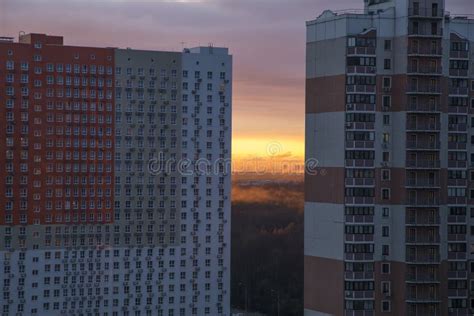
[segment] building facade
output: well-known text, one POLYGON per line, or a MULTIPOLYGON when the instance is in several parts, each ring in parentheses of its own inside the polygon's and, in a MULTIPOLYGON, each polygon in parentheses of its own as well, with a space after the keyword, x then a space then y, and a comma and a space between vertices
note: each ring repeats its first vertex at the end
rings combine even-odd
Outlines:
POLYGON ((232 59, 226 48, 200 47, 177 52, 144 51, 124 49, 65 46, 61 37, 38 34, 21 34, 18 43, 9 38, 0 38, 0 98, 2 106, 0 124, 5 127, 4 137, 0 137, 0 176, 0 253, 1 315, 230 315, 230 173, 228 169, 231 146, 232 59))
POLYGON ((455 16, 445 11, 445 0, 366 0, 364 11, 335 13, 327 10, 313 21, 307 22, 306 113, 306 157, 318 159, 318 168, 306 174, 305 213, 305 315, 362 315, 468 315, 474 312, 474 50, 474 20, 455 16))

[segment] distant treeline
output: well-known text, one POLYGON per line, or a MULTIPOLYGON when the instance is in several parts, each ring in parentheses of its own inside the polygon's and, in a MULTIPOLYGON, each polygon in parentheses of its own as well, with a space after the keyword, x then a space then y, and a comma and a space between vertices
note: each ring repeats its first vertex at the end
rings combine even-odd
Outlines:
POLYGON ((232 213, 232 307, 245 310, 246 304, 248 311, 257 311, 271 316, 278 315, 278 307, 280 316, 303 315, 303 216, 304 198, 302 181, 282 184, 276 184, 268 183, 257 186, 241 186, 234 182, 232 213))

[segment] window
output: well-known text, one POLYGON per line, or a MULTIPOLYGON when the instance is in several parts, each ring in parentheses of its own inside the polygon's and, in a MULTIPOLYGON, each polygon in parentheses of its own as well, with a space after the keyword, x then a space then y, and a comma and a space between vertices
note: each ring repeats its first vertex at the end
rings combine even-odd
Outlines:
POLYGON ((391 302, 386 300, 384 300, 383 302, 382 300, 381 306, 382 304, 381 308, 382 306, 382 312, 390 312, 391 310, 391 302))
POLYGON ((382 229, 382 237, 389 237, 389 226, 383 226, 382 229))
POLYGON ((388 51, 392 50, 392 41, 390 40, 385 40, 384 43, 384 48, 387 52, 388 51))
POLYGON ((381 268, 382 274, 390 274, 390 263, 382 263, 381 268))
POLYGON ((390 125, 390 115, 386 114, 384 115, 383 116, 383 125, 387 126, 390 125))
POLYGON ((388 245, 382 245, 382 255, 384 256, 388 256, 390 252, 390 246, 388 245))
POLYGON ((391 87, 391 77, 384 77, 383 80, 383 88, 386 89, 390 89, 391 87))
POLYGON ((390 179, 390 169, 383 169, 381 173, 381 177, 382 181, 389 181, 390 179))
POLYGON ((391 68, 391 59, 384 59, 384 69, 386 70, 390 70, 391 68))
POLYGON ((385 95, 383 97, 383 106, 384 110, 388 110, 391 106, 391 96, 385 95))
POLYGON ((390 213, 390 209, 388 207, 384 207, 382 210, 382 216, 385 218, 389 217, 390 213))
POLYGON ((388 188, 382 188, 381 190, 382 200, 389 200, 390 198, 390 189, 388 188))

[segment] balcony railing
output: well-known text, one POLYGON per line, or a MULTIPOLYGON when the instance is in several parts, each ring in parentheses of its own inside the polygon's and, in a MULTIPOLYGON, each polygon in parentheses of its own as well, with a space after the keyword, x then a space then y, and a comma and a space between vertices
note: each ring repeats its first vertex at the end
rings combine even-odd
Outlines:
POLYGON ((346 186, 374 186, 375 182, 376 181, 372 178, 346 178, 345 181, 346 186))
POLYGON ((418 112, 440 112, 440 108, 438 104, 421 103, 417 103, 415 104, 408 104, 407 109, 407 111, 418 112))
POLYGON ((409 64, 407 73, 410 74, 414 74, 433 75, 440 75, 442 74, 442 70, 441 67, 434 67, 427 65, 420 65, 416 66, 410 65, 409 64))
POLYGON ((350 123, 346 123, 346 129, 351 130, 355 130, 353 129, 360 130, 372 130, 375 128, 375 124, 372 122, 348 122, 350 123))
POLYGON ((407 280, 408 282, 419 283, 439 283, 439 280, 437 275, 426 273, 417 273, 413 274, 408 274, 407 276, 407 280))
POLYGON ((456 142, 448 142, 448 149, 453 150, 465 150, 467 148, 467 144, 466 143, 456 142))
POLYGON ((418 235, 420 236, 407 236, 406 239, 406 243, 409 244, 439 244, 440 242, 440 237, 438 236, 418 235))
POLYGON ((345 274, 345 279, 348 280, 370 280, 374 279, 374 272, 372 271, 362 272, 358 272, 346 271, 345 274))
POLYGON ((416 225, 425 226, 436 226, 440 224, 440 217, 438 216, 435 217, 425 216, 412 217, 408 216, 406 219, 406 224, 409 225, 418 226, 416 225))
POLYGON ((417 197, 413 198, 408 198, 406 202, 407 205, 420 206, 439 206, 439 198, 435 197, 436 198, 424 197, 417 197))
POLYGON ((346 88, 346 93, 374 93, 376 92, 375 85, 347 85, 346 88))
POLYGON ((434 255, 426 255, 420 254, 418 255, 408 255, 406 259, 407 263, 420 264, 435 264, 440 263, 440 257, 438 254, 434 255))
POLYGON ((467 114, 468 112, 468 107, 466 106, 453 106, 451 104, 448 108, 448 113, 455 114, 467 114))
POLYGON ((421 122, 408 122, 407 125, 406 129, 408 130, 417 131, 439 131, 440 129, 440 125, 439 123, 421 122))
POLYGON ((469 92, 469 91, 468 87, 449 87, 449 94, 452 95, 458 95, 467 96, 469 92))
POLYGON ((442 19, 444 14, 444 12, 442 8, 434 9, 430 7, 417 7, 419 8, 413 7, 408 8, 408 13, 409 17, 414 18, 421 18, 438 19, 442 19))
POLYGON ((374 217, 371 215, 346 215, 345 217, 345 221, 348 223, 373 223, 374 217))
POLYGON ((376 67, 372 66, 348 66, 347 68, 347 72, 350 74, 375 74, 376 72, 376 67))
POLYGON ((407 180, 406 178, 406 186, 411 187, 424 187, 433 188, 441 186, 438 179, 434 180, 426 179, 412 179, 408 178, 407 180))
POLYGON ((407 149, 418 150, 439 150, 440 148, 440 142, 422 141, 407 141, 407 149))
POLYGON ((449 71, 449 75, 453 77, 468 77, 468 70, 466 69, 450 69, 449 71))
POLYGON ((374 47, 348 47, 347 50, 347 55, 349 56, 353 56, 368 55, 372 56, 376 54, 376 48, 374 47))
POLYGON ((346 167, 374 167, 374 160, 370 160, 356 159, 358 160, 352 159, 346 159, 346 167))
POLYGON ((442 51, 441 47, 431 47, 428 45, 421 45, 419 46, 410 46, 408 52, 409 55, 418 55, 437 56, 442 56, 442 51))
POLYGON ((441 94, 441 90, 440 86, 422 85, 410 85, 407 92, 413 94, 441 94))
POLYGON ((411 168, 430 169, 436 169, 440 168, 440 161, 438 160, 407 160, 406 163, 407 168, 411 168))
POLYGON ((456 205, 463 205, 467 204, 467 197, 463 197, 457 196, 459 197, 448 197, 447 200, 447 204, 456 205))
POLYGON ((408 32, 409 36, 416 37, 427 37, 427 38, 432 37, 441 38, 443 34, 443 30, 440 26, 436 29, 431 29, 431 27, 424 27, 420 26, 417 28, 411 25, 410 27, 409 25, 408 32))
POLYGON ((450 58, 453 59, 467 59, 469 58, 469 54, 468 51, 450 51, 450 58))
POLYGON ((454 132, 466 132, 467 130, 467 124, 465 123, 460 123, 458 124, 449 124, 448 126, 448 130, 454 132))

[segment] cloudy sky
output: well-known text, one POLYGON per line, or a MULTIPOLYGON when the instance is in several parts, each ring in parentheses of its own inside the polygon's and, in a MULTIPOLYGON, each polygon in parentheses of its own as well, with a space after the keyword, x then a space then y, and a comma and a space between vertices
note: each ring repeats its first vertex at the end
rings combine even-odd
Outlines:
MULTIPOLYGON (((64 35, 66 44, 79 45, 126 47, 161 50, 181 50, 183 46, 189 47, 211 43, 215 46, 228 46, 234 56, 234 101, 233 106, 234 154, 238 156, 256 155, 264 156, 268 143, 279 142, 283 153, 302 157, 304 130, 304 69, 305 21, 316 18, 324 9, 349 9, 362 7, 364 0, 68 0, 0 0, 0 35, 16 37, 19 31, 64 35)), ((459 13, 474 12, 473 0, 447 0, 447 10, 459 13)))

